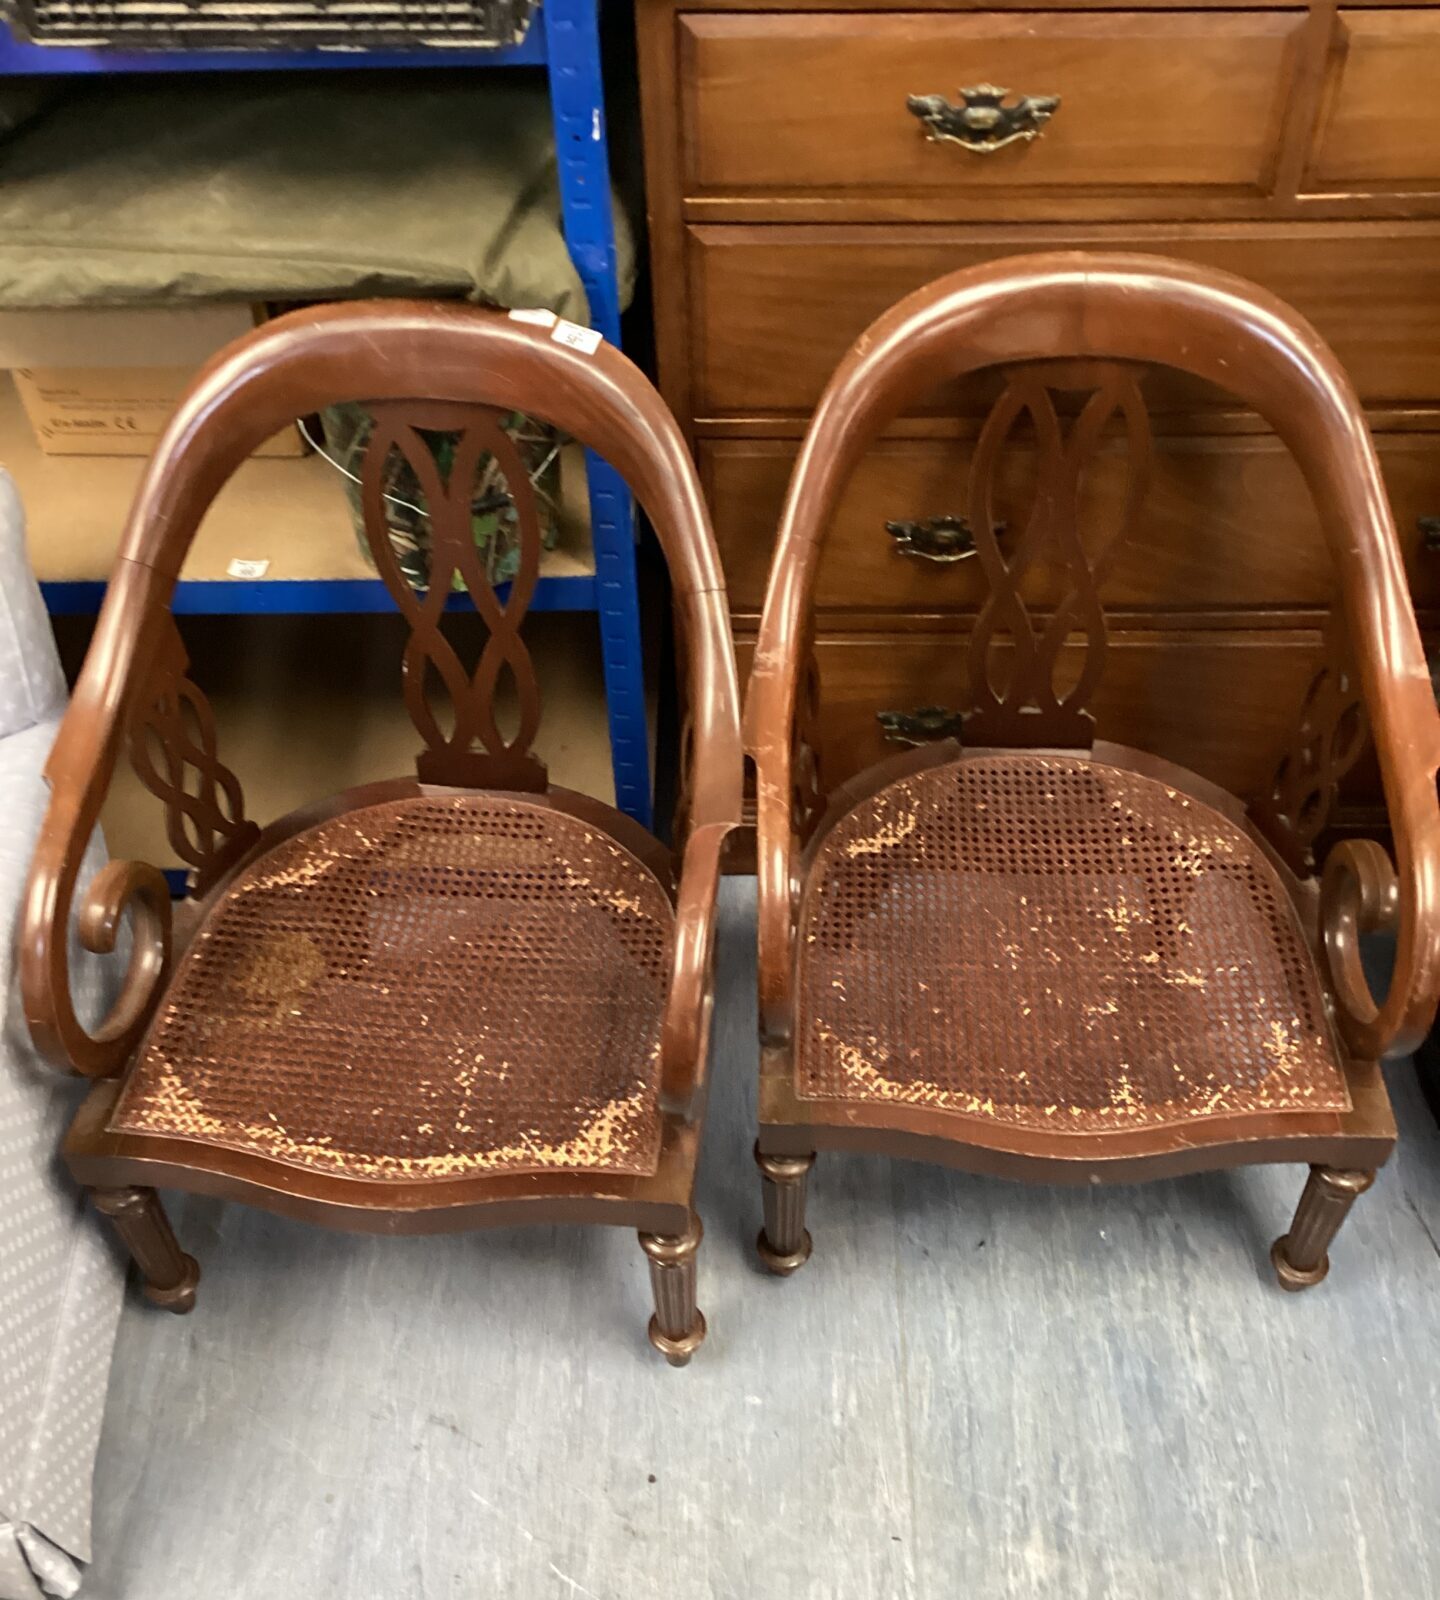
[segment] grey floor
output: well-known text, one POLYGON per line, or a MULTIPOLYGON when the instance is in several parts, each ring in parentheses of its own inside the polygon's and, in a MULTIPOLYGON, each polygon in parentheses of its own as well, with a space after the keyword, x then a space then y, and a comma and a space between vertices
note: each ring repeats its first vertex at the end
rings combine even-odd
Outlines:
POLYGON ((1264 1259, 1299 1190, 1297 1169, 1270 1169, 1133 1188, 1084 1191, 1022 1187, 876 1159, 830 1158, 817 1165, 812 1194, 813 1262, 789 1283, 764 1278, 751 1261, 758 1202, 750 1154, 754 1059, 749 886, 727 884, 713 1107, 698 1196, 708 1227, 700 1288, 712 1335, 688 1371, 671 1371, 645 1344, 646 1271, 632 1234, 595 1230, 513 1231, 425 1240, 377 1240, 326 1233, 203 1201, 176 1208, 178 1224, 205 1271, 199 1308, 185 1320, 126 1305, 96 1483, 95 1563, 81 1600, 506 1597, 607 1600, 685 1597, 990 1597, 1430 1599, 1440 1589, 1440 1141, 1405 1069, 1392 1078, 1404 1135, 1398 1155, 1346 1224, 1329 1282, 1307 1296, 1281 1296, 1264 1259))

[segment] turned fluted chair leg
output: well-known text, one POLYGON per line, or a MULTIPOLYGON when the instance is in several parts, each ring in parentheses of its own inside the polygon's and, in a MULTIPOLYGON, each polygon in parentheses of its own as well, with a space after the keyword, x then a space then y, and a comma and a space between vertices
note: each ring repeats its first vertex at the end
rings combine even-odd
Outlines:
POLYGON ((647 1331, 651 1343, 674 1366, 685 1366, 706 1336, 706 1323, 696 1304, 696 1255, 704 1233, 699 1217, 692 1212, 686 1233, 679 1235, 639 1234, 639 1241, 648 1259, 655 1309, 647 1331))
POLYGON ((1299 1291, 1322 1282, 1329 1270, 1328 1249, 1355 1200, 1373 1184, 1374 1172, 1345 1170, 1318 1165, 1312 1166, 1289 1232, 1272 1245, 1271 1258, 1281 1287, 1288 1291, 1299 1291))
POLYGON ((194 1307, 196 1287, 200 1276, 198 1263, 180 1248, 157 1193, 148 1187, 92 1189, 92 1199, 97 1209, 109 1219, 141 1271, 145 1296, 154 1304, 176 1313, 187 1313, 194 1307))
POLYGON ((812 1238, 804 1225, 809 1173, 816 1155, 772 1155, 762 1152, 757 1144, 754 1156, 762 1175, 764 1225, 757 1238, 757 1251, 765 1267, 775 1275, 788 1276, 810 1259, 812 1238))

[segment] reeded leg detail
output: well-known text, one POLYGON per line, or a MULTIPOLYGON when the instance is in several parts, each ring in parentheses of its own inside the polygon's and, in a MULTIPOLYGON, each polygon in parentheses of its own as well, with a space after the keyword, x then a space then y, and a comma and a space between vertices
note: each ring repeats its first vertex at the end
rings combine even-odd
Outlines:
POLYGON ((1350 1171, 1318 1165, 1312 1166, 1289 1232, 1272 1245, 1271 1258, 1281 1288, 1294 1292, 1319 1284, 1329 1271, 1328 1249, 1355 1200, 1373 1184, 1374 1172, 1350 1171))
POLYGON ((648 1259, 655 1309, 647 1331, 651 1343, 673 1367, 686 1365, 707 1334, 706 1322, 696 1305, 696 1255, 704 1234, 699 1217, 692 1211, 688 1230, 681 1235, 638 1234, 639 1241, 648 1259))
POLYGON ((814 1153, 800 1156, 765 1154, 756 1144, 755 1159, 762 1175, 764 1225, 757 1238, 757 1250, 763 1263, 770 1272, 780 1276, 791 1275, 809 1259, 812 1248, 811 1237, 804 1225, 809 1173, 815 1161, 814 1153))
POLYGON ((157 1193, 149 1188, 92 1189, 91 1194, 96 1208, 110 1220, 141 1271, 145 1296, 154 1304, 181 1315, 193 1309, 200 1272, 196 1260, 181 1250, 157 1193))

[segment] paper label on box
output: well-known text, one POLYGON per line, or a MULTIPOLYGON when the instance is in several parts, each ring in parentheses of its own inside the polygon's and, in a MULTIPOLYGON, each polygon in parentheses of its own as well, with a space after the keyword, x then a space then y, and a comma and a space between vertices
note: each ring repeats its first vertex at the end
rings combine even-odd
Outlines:
POLYGON ((227 575, 232 578, 243 579, 260 579, 266 575, 270 563, 268 559, 237 559, 230 560, 227 566, 227 575))
POLYGON ((546 328, 553 327, 558 320, 557 315, 552 311, 542 308, 517 308, 509 310, 508 315, 510 320, 546 328))
POLYGON ((585 327, 566 320, 559 320, 550 335, 554 342, 560 343, 587 355, 593 354, 603 342, 603 334, 597 330, 585 327))

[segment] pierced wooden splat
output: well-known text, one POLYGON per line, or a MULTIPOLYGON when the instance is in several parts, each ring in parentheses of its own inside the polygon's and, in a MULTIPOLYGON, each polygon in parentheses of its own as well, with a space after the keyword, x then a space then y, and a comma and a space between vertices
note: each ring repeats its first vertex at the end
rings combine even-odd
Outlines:
POLYGON ((967 520, 989 591, 971 636, 968 654, 968 702, 963 711, 964 742, 975 745, 1090 747, 1095 724, 1088 708, 1102 670, 1107 631, 1100 595, 1103 581, 1143 510, 1153 452, 1148 415, 1138 387, 1143 370, 1124 363, 1088 363, 1016 367, 983 427, 971 464, 967 520), (1122 515, 1097 548, 1088 551, 1081 534, 1080 510, 1086 471, 1112 421, 1125 429, 1128 478, 1122 515), (1005 451, 1027 422, 1033 428, 1036 465, 1031 504, 1025 516, 1011 520, 1004 550, 999 537, 1007 524, 995 516, 996 485, 1005 451), (1043 622, 1033 618, 1020 592, 1028 572, 1042 562, 1065 574, 1069 583, 1062 600, 1043 622), (1056 686, 1061 649, 1077 632, 1085 640, 1078 677, 1067 690, 1056 686), (1061 421, 1051 387, 1092 389, 1076 417, 1061 421))
POLYGON ((143 785, 166 805, 166 838, 178 857, 196 870, 195 891, 201 892, 259 836, 259 828, 245 817, 243 793, 237 776, 219 760, 215 720, 207 698, 188 675, 189 659, 173 617, 167 613, 144 693, 139 695, 126 729, 126 743, 133 768, 143 785))
POLYGON ((542 713, 539 684, 520 630, 538 585, 542 540, 538 507, 524 462, 494 408, 476 405, 393 403, 369 406, 376 421, 360 469, 366 538, 383 581, 411 628, 402 659, 402 683, 407 708, 426 747, 416 759, 421 781, 455 786, 540 791, 546 787, 546 766, 530 752, 542 713), (478 474, 487 458, 496 464, 517 512, 519 564, 503 605, 487 575, 472 533, 472 504, 478 474), (384 501, 387 459, 397 449, 415 472, 431 527, 430 587, 418 592, 401 570, 390 540, 384 501), (446 602, 457 575, 489 632, 476 663, 468 670, 442 628, 446 602), (515 685, 519 725, 508 739, 497 719, 497 693, 506 674, 515 685), (424 433, 447 432, 459 435, 449 473, 444 478, 424 433), (438 687, 454 719, 447 733, 431 701, 438 687))
POLYGON ((1328 630, 1323 659, 1308 687, 1289 747, 1279 762, 1269 787, 1248 808, 1257 825, 1293 870, 1306 876, 1315 870, 1314 842, 1329 821, 1342 779, 1363 753, 1369 736, 1362 691, 1351 661, 1345 628, 1337 615, 1328 630))

